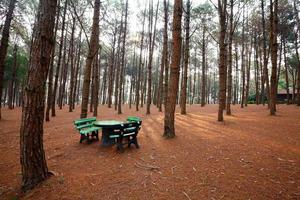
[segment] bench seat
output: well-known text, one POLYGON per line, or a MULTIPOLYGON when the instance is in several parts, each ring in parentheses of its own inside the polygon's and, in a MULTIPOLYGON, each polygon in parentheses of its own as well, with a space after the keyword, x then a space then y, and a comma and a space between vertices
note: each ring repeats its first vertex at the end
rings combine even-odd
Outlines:
POLYGON ((87 135, 87 134, 92 132, 97 131, 101 128, 97 127, 91 127, 89 128, 85 128, 80 130, 80 134, 82 134, 87 135))
POLYGON ((91 117, 93 118, 87 118, 76 120, 74 121, 74 125, 76 129, 77 129, 81 136, 80 137, 80 142, 81 144, 83 140, 87 140, 89 143, 91 137, 92 140, 95 136, 97 141, 98 139, 99 141, 98 136, 98 130, 102 128, 96 127, 92 123, 96 121, 96 117, 91 117))

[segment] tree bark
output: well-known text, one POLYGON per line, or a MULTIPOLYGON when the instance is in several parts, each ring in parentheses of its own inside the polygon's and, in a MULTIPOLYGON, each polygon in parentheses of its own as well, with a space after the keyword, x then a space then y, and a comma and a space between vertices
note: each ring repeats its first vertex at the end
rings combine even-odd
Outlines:
POLYGON ((158 0, 156 10, 155 19, 154 28, 152 29, 153 17, 153 4, 152 7, 152 13, 150 18, 148 19, 150 20, 149 23, 150 30, 149 39, 150 39, 149 44, 149 52, 148 69, 148 80, 147 97, 147 101, 146 114, 150 114, 151 97, 152 93, 151 94, 152 80, 152 68, 153 52, 155 44, 156 34, 156 29, 158 14, 159 2, 158 0), (152 34, 152 30, 153 30, 153 36, 152 34))
POLYGON ((55 16, 57 4, 56 0, 40 0, 37 24, 35 38, 32 45, 31 62, 29 66, 27 83, 25 88, 23 109, 20 132, 20 158, 22 170, 22 189, 27 190, 32 188, 39 183, 47 178, 50 174, 48 170, 43 145, 43 128, 45 99, 45 86, 49 68, 51 52, 54 45, 53 36, 53 32, 55 20, 55 16))
POLYGON ((70 49, 71 64, 70 69, 71 67, 70 73, 71 71, 70 77, 69 94, 69 102, 68 100, 69 108, 69 112, 72 112, 73 110, 73 94, 75 91, 74 85, 75 83, 75 71, 76 69, 74 59, 75 61, 74 54, 74 41, 75 23, 75 16, 73 16, 73 22, 71 34, 70 49))
POLYGON ((206 103, 205 99, 206 95, 206 73, 205 75, 206 67, 206 47, 205 43, 206 43, 205 37, 206 27, 203 28, 202 39, 202 82, 201 87, 202 85, 201 90, 201 107, 204 107, 206 103))
POLYGON ((218 5, 219 21, 220 25, 219 42, 219 104, 218 117, 218 121, 223 121, 223 112, 225 104, 226 98, 226 45, 225 41, 226 31, 226 10, 227 0, 222 0, 221 4, 221 0, 218 0, 218 5))
POLYGON ((94 58, 94 64, 95 64, 93 73, 95 74, 94 77, 94 88, 93 95, 94 95, 92 104, 93 106, 93 116, 97 116, 98 115, 98 111, 99 95, 99 72, 100 64, 101 56, 100 58, 101 52, 101 47, 100 47, 96 54, 94 58))
POLYGON ((230 0, 230 18, 229 16, 230 25, 228 37, 229 44, 228 45, 228 62, 227 85, 227 89, 228 93, 227 96, 226 109, 226 113, 227 115, 231 115, 231 110, 232 92, 232 44, 234 31, 233 22, 233 0, 230 0))
POLYGON ((141 37, 140 48, 139 62, 138 71, 136 87, 136 101, 135 103, 136 107, 136 111, 139 111, 140 95, 140 86, 142 81, 141 80, 141 72, 143 63, 142 62, 143 45, 144 41, 144 28, 145 24, 146 10, 144 10, 143 17, 143 25, 141 37))
POLYGON ((277 83, 276 78, 277 80, 277 74, 276 76, 277 70, 277 49, 278 51, 277 37, 278 27, 277 29, 278 21, 278 16, 277 18, 278 12, 278 0, 274 0, 274 2, 271 0, 270 1, 270 12, 271 10, 270 17, 270 39, 271 47, 270 45, 271 51, 272 73, 271 74, 271 83, 270 102, 270 113, 271 115, 275 115, 276 109, 276 99, 277 83), (274 10, 273 12, 273 8, 274 6, 274 10))
POLYGON ((183 80, 182 89, 181 94, 182 92, 181 98, 182 98, 180 102, 181 102, 181 114, 184 115, 186 114, 187 88, 187 78, 188 74, 189 56, 189 47, 190 27, 190 8, 191 10, 190 0, 187 0, 186 3, 185 28, 185 40, 184 55, 184 59, 183 76, 183 80))
POLYGON ((170 70, 170 82, 168 86, 168 95, 167 100, 165 104, 166 107, 164 121, 164 137, 168 138, 172 138, 175 137, 175 128, 174 124, 175 122, 175 118, 176 98, 178 93, 179 79, 179 75, 181 55, 181 30, 182 6, 182 0, 175 0, 174 6, 173 17, 173 29, 172 33, 173 41, 173 49, 172 60, 170 70))
POLYGON ((264 106, 265 104, 265 96, 266 96, 268 101, 268 105, 269 107, 270 100, 269 77, 268 73, 268 69, 267 64, 268 66, 267 49, 267 38, 266 34, 265 17, 264 4, 264 0, 261 0, 262 21, 263 41, 263 65, 264 63, 263 74, 262 85, 265 85, 266 82, 266 88, 263 87, 262 90, 262 102, 264 106))
POLYGON ((89 44, 90 44, 87 57, 86 59, 86 63, 84 75, 83 89, 82 94, 82 98, 81 113, 80 117, 82 118, 86 118, 87 116, 88 103, 90 86, 91 70, 93 60, 98 50, 99 46, 99 25, 100 5, 100 0, 95 0, 94 5, 94 12, 92 30, 91 36, 89 44))
POLYGON ((49 72, 48 79, 48 85, 47 102, 45 118, 46 121, 50 121, 50 112, 53 96, 53 79, 54 61, 55 56, 56 42, 57 32, 58 28, 60 12, 60 0, 58 0, 58 5, 56 19, 55 25, 54 38, 54 42, 55 40, 54 46, 52 50, 51 56, 51 60, 49 72))
POLYGON ((120 77, 119 90, 120 88, 118 103, 118 114, 122 114, 121 106, 122 102, 122 91, 123 77, 124 77, 123 75, 126 63, 125 62, 125 50, 126 40, 127 30, 128 6, 128 0, 126 0, 125 11, 125 15, 124 30, 122 30, 123 35, 122 40, 123 38, 122 45, 122 49, 121 54, 122 52, 121 65, 121 70, 120 77))
POLYGON ((286 49, 286 44, 285 37, 283 37, 283 46, 284 62, 285 72, 286 88, 287 98, 287 102, 286 102, 288 106, 290 104, 290 100, 289 95, 290 97, 289 84, 288 68, 287 64, 286 49))
POLYGON ((58 81, 60 69, 61 64, 62 52, 64 40, 65 21, 65 20, 68 3, 68 0, 65 0, 65 2, 63 14, 62 23, 61 34, 59 47, 58 58, 56 69, 54 84, 53 91, 51 107, 51 113, 52 117, 56 116, 55 108, 56 102, 56 97, 58 85, 58 81))
POLYGON ((117 25, 114 30, 112 45, 112 51, 110 55, 110 61, 109 65, 108 80, 108 108, 111 108, 112 103, 113 87, 114 80, 113 76, 114 72, 115 56, 115 49, 117 30, 117 25))

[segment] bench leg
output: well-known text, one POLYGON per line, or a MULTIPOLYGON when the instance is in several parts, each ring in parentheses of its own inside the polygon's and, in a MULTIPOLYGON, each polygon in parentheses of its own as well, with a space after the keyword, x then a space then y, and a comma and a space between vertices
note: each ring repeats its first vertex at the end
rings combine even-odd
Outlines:
POLYGON ((139 145, 137 140, 137 136, 135 134, 133 137, 133 143, 135 144, 136 148, 139 148, 139 145))
POLYGON ((98 130, 96 132, 96 140, 99 141, 98 130))
POLYGON ((80 139, 80 143, 81 143, 85 140, 89 140, 89 137, 83 134, 81 134, 80 139))
POLYGON ((117 150, 122 153, 124 152, 124 148, 122 142, 123 138, 122 140, 122 137, 118 137, 120 138, 117 138, 117 150))
POLYGON ((81 144, 84 139, 84 135, 82 134, 80 134, 80 142, 81 144))
POLYGON ((128 136, 128 148, 130 148, 132 141, 130 138, 130 136, 128 136))

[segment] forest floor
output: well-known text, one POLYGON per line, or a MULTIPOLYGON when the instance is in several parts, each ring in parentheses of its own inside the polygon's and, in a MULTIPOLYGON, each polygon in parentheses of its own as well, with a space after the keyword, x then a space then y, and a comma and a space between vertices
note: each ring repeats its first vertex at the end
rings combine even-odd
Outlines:
POLYGON ((270 116, 267 107, 251 105, 241 110, 239 106, 233 106, 233 116, 225 116, 225 123, 217 122, 217 105, 208 105, 202 109, 199 105, 187 106, 188 115, 183 116, 176 112, 176 138, 168 140, 162 138, 164 116, 152 105, 152 114, 146 116, 143 108, 139 113, 125 106, 122 115, 117 115, 115 110, 100 106, 98 120, 109 119, 116 119, 125 120, 128 115, 140 116, 143 120, 142 128, 138 137, 141 149, 127 149, 121 154, 116 152, 116 147, 101 147, 99 142, 79 144, 79 135, 73 127, 73 121, 79 117, 80 107, 76 108, 75 112, 69 113, 67 107, 57 112, 57 116, 45 124, 44 143, 48 166, 55 175, 20 197, 18 193, 21 181, 21 171, 19 157, 19 131, 21 115, 21 108, 10 111, 4 108, 2 114, 4 120, 0 121, 0 199, 92 199, 243 199, 300 199, 300 108, 293 105, 279 105, 277 117, 270 116), (140 164, 158 166, 159 170, 151 170, 141 167, 136 167, 140 164))

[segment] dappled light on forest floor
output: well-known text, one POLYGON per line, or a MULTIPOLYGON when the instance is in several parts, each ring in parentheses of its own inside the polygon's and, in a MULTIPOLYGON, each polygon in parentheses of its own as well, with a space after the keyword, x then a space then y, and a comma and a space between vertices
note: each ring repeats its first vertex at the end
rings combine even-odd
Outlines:
MULTIPOLYGON (((118 153, 115 146, 111 147, 101 147, 99 141, 91 144, 79 143, 79 135, 73 127, 73 121, 79 118, 79 106, 70 114, 67 108, 58 111, 56 117, 45 123, 44 136, 44 144, 48 167, 56 175, 24 195, 22 199, 187 199, 186 194, 192 199, 255 199, 300 199, 300 121, 300 109, 294 106, 278 105, 278 116, 270 116, 266 107, 251 105, 244 109, 237 106, 232 107, 234 116, 225 116, 225 123, 217 123, 217 105, 208 105, 203 108, 197 105, 187 106, 187 115, 176 114, 176 138, 167 140, 163 138, 164 114, 159 112, 152 106, 151 115, 146 115, 144 109, 139 112, 124 106, 123 115, 117 115, 115 110, 100 106, 98 120, 110 119, 125 120, 127 116, 140 116, 143 121, 142 128, 138 136, 141 149, 126 148, 123 154, 118 153)), ((19 162, 19 132, 21 109, 9 110, 3 108, 3 114, 4 120, 0 121, 0 149, 1 153, 0 168, 0 197, 5 199, 15 197, 19 190, 21 177, 21 170, 19 162)))

